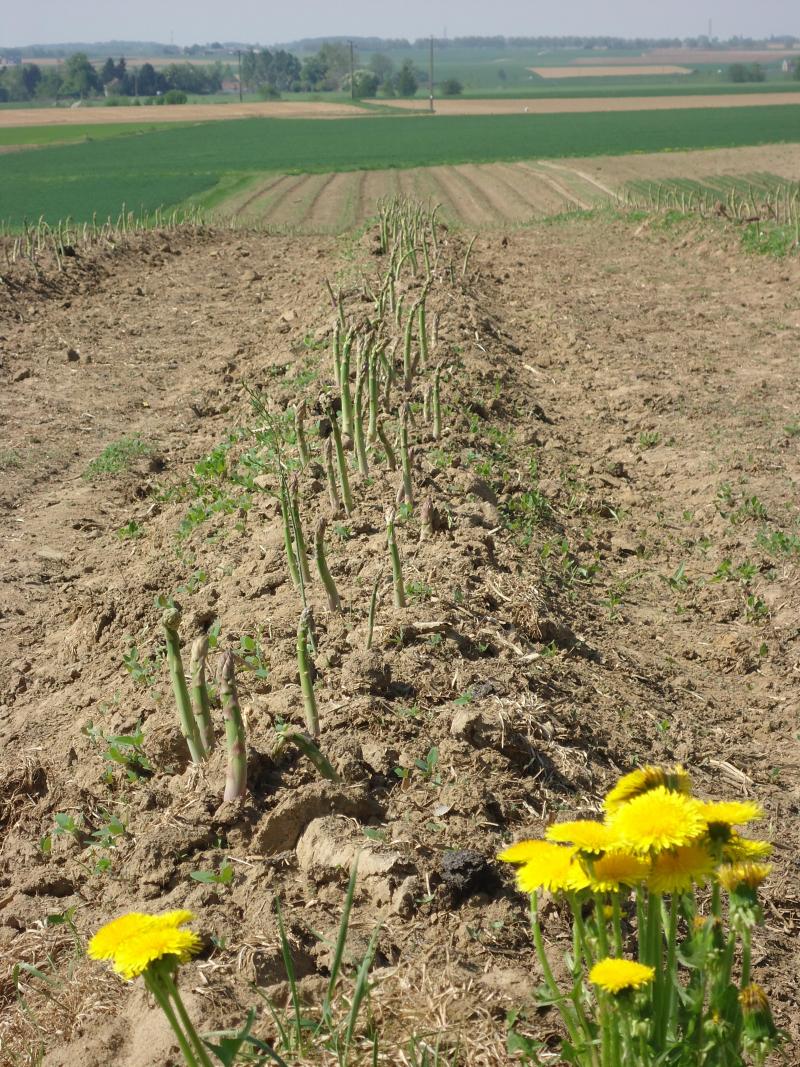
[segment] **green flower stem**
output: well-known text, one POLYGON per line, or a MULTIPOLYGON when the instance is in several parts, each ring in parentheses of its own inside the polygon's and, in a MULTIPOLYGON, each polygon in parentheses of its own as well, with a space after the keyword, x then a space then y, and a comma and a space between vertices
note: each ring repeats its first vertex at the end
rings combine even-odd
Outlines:
POLYGON ((646 921, 644 902, 645 896, 644 890, 641 887, 636 894, 637 935, 638 949, 638 959, 641 964, 647 964, 646 921))
POLYGON ((582 1040, 577 1017, 574 1013, 574 1005, 571 1011, 567 1005, 566 999, 558 988, 547 957, 540 925, 538 919, 538 901, 536 893, 531 893, 531 925, 536 955, 543 974, 544 982, 548 992, 559 1012, 573 1044, 579 1044, 582 1040))
POLYGON ((612 925, 614 949, 616 957, 621 957, 623 952, 622 928, 620 895, 618 891, 611 894, 612 906, 612 925))
POLYGON ((171 973, 165 971, 163 975, 163 981, 165 989, 171 997, 185 1032, 187 1036, 195 1047, 198 1064, 202 1067, 214 1067, 198 1034, 188 1014, 171 973))
POLYGON ((743 989, 750 984, 751 977, 752 933, 749 927, 741 932, 742 942, 742 959, 740 989, 743 989))
POLYGON ((601 893, 597 892, 593 894, 595 923, 597 932, 598 954, 601 958, 605 958, 608 954, 608 940, 604 898, 601 893))
POLYGON ((667 931, 667 949, 663 1013, 660 1023, 660 1031, 658 1036, 659 1048, 664 1046, 665 1039, 676 1040, 675 1011, 678 984, 677 967, 677 934, 679 906, 679 901, 673 893, 670 901, 667 931))
POLYGON ((587 937, 586 928, 581 911, 581 903, 580 899, 576 894, 568 893, 567 898, 573 917, 574 928, 577 934, 579 948, 587 970, 591 969, 596 961, 587 937))
POLYGON ((664 998, 662 956, 661 895, 648 891, 647 898, 647 924, 646 928, 647 956, 646 963, 653 968, 655 972, 653 981, 654 1035, 660 1034, 664 998))
POLYGON ((235 683, 235 664, 234 655, 230 650, 226 650, 221 661, 219 691, 225 725, 227 757, 226 780, 223 802, 230 802, 242 798, 246 792, 247 774, 246 734, 235 683))
POLYGON ((162 976, 156 969, 156 965, 151 965, 143 974, 146 987, 151 993, 166 1017, 175 1035, 187 1066, 188 1067, 200 1067, 200 1063, 192 1047, 190 1040, 181 1028, 175 1013, 170 1002, 167 990, 164 986, 162 976))
POLYGON ((174 606, 164 611, 162 618, 162 625, 166 643, 169 670, 180 721, 181 731, 186 740, 193 763, 199 764, 205 759, 206 753, 201 740, 192 707, 182 664, 178 631, 181 619, 181 611, 174 606))

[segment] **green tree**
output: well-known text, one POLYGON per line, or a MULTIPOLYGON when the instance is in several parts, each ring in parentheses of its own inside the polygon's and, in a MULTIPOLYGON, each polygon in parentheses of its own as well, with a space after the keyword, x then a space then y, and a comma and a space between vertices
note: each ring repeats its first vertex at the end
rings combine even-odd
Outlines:
POLYGON ((100 90, 100 80, 95 69, 89 61, 86 53, 78 52, 69 56, 65 64, 64 77, 64 91, 68 94, 77 95, 84 98, 100 90))
MULTIPOLYGON (((353 79, 354 87, 354 96, 359 99, 375 97, 377 94, 379 82, 378 76, 373 72, 369 70, 360 69, 355 71, 353 79)), ((343 88, 349 89, 350 85, 349 74, 343 84, 343 88)))
POLYGON ((463 91, 463 85, 457 78, 447 78, 442 84, 442 92, 444 96, 459 96, 463 91))
POLYGON ((388 56, 382 53, 374 53, 371 58, 369 64, 369 68, 377 76, 380 86, 389 81, 394 73, 395 67, 393 60, 388 56))
POLYGON ((117 70, 116 65, 113 59, 110 57, 106 59, 100 73, 100 81, 104 87, 117 78, 117 70))
POLYGON ((401 97, 413 97, 416 93, 419 84, 413 64, 410 59, 405 59, 395 79, 397 95, 401 97))

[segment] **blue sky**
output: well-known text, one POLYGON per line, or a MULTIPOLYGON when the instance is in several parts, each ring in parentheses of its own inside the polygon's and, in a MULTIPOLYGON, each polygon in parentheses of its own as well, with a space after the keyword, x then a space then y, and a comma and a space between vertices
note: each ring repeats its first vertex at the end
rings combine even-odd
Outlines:
POLYGON ((217 40, 257 41, 264 44, 310 36, 338 35, 418 37, 446 32, 450 36, 477 34, 531 35, 608 34, 631 36, 695 36, 706 32, 710 17, 715 36, 789 34, 800 35, 800 0, 676 0, 666 3, 653 0, 565 0, 557 4, 535 0, 498 0, 491 4, 469 0, 404 0, 399 4, 377 3, 373 0, 304 0, 296 4, 243 0, 229 6, 214 0, 137 0, 131 3, 111 2, 100 4, 95 0, 4 0, 0 29, 0 47, 67 41, 134 40, 171 40, 180 45, 217 40))

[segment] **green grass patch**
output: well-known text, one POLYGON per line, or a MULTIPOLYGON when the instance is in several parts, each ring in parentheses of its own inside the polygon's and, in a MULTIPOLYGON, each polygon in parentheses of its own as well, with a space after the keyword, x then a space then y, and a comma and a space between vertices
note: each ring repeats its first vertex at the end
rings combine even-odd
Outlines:
POLYGON ((89 141, 98 141, 123 136, 131 136, 184 125, 183 123, 110 123, 74 125, 63 124, 59 125, 8 127, 0 127, 0 146, 28 146, 89 141))
POLYGON ((223 176, 260 171, 317 172, 416 167, 444 164, 710 148, 794 141, 800 128, 800 106, 784 105, 744 108, 544 115, 472 116, 389 116, 334 120, 250 119, 163 128, 153 132, 40 149, 35 153, 8 154, 2 161, 3 185, 2 214, 14 227, 43 215, 51 223, 70 215, 77 222, 118 214, 123 201, 128 209, 152 211, 214 188, 223 176))
POLYGON ((137 458, 148 455, 152 452, 152 447, 137 436, 132 436, 121 439, 107 446, 100 455, 88 465, 83 475, 86 480, 93 481, 104 476, 117 474, 128 469, 137 458))

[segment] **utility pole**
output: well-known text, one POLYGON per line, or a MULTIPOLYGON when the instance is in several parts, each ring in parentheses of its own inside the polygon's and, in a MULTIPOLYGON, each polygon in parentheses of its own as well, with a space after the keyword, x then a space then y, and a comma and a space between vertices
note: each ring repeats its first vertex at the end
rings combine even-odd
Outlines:
POLYGON ((429 102, 431 114, 434 110, 434 39, 432 34, 430 40, 429 65, 429 102))
POLYGON ((355 100, 354 70, 354 47, 352 41, 349 42, 350 54, 350 72, 351 94, 351 100, 355 100))
POLYGON ((242 92, 242 76, 241 53, 241 49, 237 49, 238 65, 238 82, 239 100, 241 104, 243 99, 242 92))

